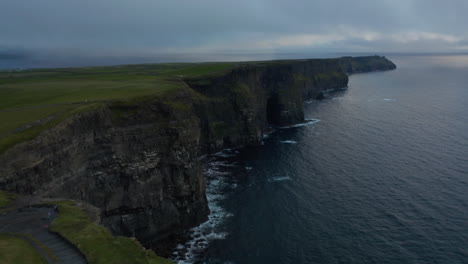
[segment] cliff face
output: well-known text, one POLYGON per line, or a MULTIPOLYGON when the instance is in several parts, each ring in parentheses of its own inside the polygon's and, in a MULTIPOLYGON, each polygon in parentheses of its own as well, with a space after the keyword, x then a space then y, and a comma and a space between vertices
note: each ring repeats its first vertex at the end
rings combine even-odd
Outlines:
MULTIPOLYGON (((198 119, 187 109, 176 109, 158 101, 154 100, 137 106, 120 106, 104 107, 99 110, 76 115, 32 141, 21 144, 9 150, 0 157, 1 188, 24 194, 39 194, 52 197, 62 197, 81 200, 94 205, 102 209, 102 222, 116 233, 131 236, 136 236, 143 240, 161 237, 204 220, 208 212, 205 194, 205 184, 198 158, 198 145, 200 134, 198 119)), ((174 100, 190 104, 188 95, 180 94, 174 100)))
POLYGON ((299 123, 304 121, 303 104, 304 100, 319 98, 323 90, 346 87, 348 82, 348 76, 343 72, 338 59, 328 59, 324 60, 305 60, 264 62, 242 65, 226 74, 220 76, 186 79, 185 82, 200 95, 194 104, 195 112, 200 119, 200 124, 202 129, 201 144, 206 149, 217 149, 224 147, 236 146, 257 143, 261 140, 262 135, 271 125, 278 126, 285 126, 299 123))
POLYGON ((358 73, 370 72, 375 71, 380 71, 391 70, 396 69, 396 65, 392 62, 384 57, 374 56, 368 56, 364 57, 343 57, 339 59, 339 63, 343 71, 349 74, 358 73))
POLYGON ((205 195, 205 180, 201 168, 200 154, 228 147, 260 143, 263 134, 271 125, 282 126, 304 121, 303 100, 319 98, 323 90, 346 87, 349 80, 344 70, 349 72, 394 69, 394 64, 380 56, 356 61, 350 58, 339 59, 282 61, 246 63, 224 73, 207 77, 184 79, 186 87, 163 99, 150 99, 137 103, 109 104, 95 111, 77 114, 30 141, 19 144, 0 155, 0 189, 25 194, 33 194, 82 200, 102 209, 102 223, 117 234, 137 237, 143 241, 156 240, 196 225, 205 220, 209 211, 205 195))

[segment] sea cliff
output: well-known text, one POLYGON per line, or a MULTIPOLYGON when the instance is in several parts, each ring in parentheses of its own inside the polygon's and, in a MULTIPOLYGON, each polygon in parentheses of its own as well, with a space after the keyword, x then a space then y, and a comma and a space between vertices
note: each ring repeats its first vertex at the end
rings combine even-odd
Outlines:
POLYGON ((354 58, 295 60, 241 63, 225 71, 209 75, 194 77, 178 76, 184 86, 169 95, 132 102, 109 102, 95 109, 75 114, 30 140, 17 144, 0 154, 0 189, 18 193, 75 199, 91 204, 101 209, 101 223, 111 229, 115 234, 136 237, 143 242, 156 241, 199 224, 205 220, 209 212, 205 194, 205 178, 202 172, 203 162, 199 156, 228 147, 237 147, 260 143, 263 135, 272 126, 285 126, 304 122, 303 101, 311 99, 320 99, 324 91, 347 87, 348 75, 353 73, 396 69, 395 64, 383 57, 371 56, 354 58))

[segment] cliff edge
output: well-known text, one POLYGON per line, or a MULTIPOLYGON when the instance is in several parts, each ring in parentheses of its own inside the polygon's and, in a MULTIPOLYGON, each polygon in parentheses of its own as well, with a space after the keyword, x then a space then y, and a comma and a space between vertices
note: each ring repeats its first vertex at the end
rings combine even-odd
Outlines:
POLYGON ((303 101, 320 98, 325 90, 347 87, 349 74, 353 73, 396 69, 395 65, 384 57, 372 56, 354 58, 294 60, 240 63, 217 73, 193 77, 180 76, 174 77, 182 85, 178 89, 159 97, 150 96, 137 100, 107 102, 90 110, 74 114, 29 140, 16 144, 0 154, 0 189, 17 193, 80 200, 100 208, 102 212, 102 224, 110 228, 115 234, 135 237, 144 242, 159 240, 175 233, 197 225, 205 220, 209 212, 205 194, 205 182, 200 155, 225 148, 260 143, 263 135, 272 126, 283 126, 304 122, 303 101))

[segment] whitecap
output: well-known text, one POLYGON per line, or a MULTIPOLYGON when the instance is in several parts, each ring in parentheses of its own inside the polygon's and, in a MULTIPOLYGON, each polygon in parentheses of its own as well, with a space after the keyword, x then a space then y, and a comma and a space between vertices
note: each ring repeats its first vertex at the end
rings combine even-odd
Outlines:
POLYGON ((273 129, 271 130, 270 131, 263 134, 262 138, 265 139, 269 138, 271 134, 273 134, 276 130, 273 129))
POLYGON ((226 153, 228 152, 222 151, 220 152, 218 152, 211 155, 218 157, 227 158, 236 156, 236 154, 226 153))
POLYGON ((291 180, 291 178, 287 176, 280 176, 276 177, 273 177, 267 180, 270 182, 282 181, 291 180))
POLYGON ((238 165, 235 163, 231 163, 224 161, 213 161, 215 162, 210 162, 210 166, 223 167, 235 167, 238 165))
POLYGON ((306 122, 294 125, 288 126, 280 127, 281 129, 294 128, 306 126, 314 124, 320 121, 319 119, 305 119, 306 122))
POLYGON ((396 99, 392 99, 391 99, 386 98, 382 100, 386 101, 396 101, 396 99))
POLYGON ((229 175, 230 173, 231 172, 226 172, 220 171, 216 169, 211 168, 207 170, 207 174, 210 175, 229 175))
POLYGON ((213 154, 210 156, 217 157, 227 158, 236 156, 237 153, 238 155, 238 151, 234 149, 227 148, 213 154))
POLYGON ((283 140, 285 141, 280 141, 281 143, 286 144, 297 144, 297 141, 291 140, 283 140))
POLYGON ((178 244, 176 248, 178 249, 182 249, 185 247, 181 244, 178 244))
MULTIPOLYGON (((225 161, 221 161, 213 158, 208 162, 209 166, 203 171, 207 177, 207 182, 206 195, 210 212, 208 216, 208 220, 196 227, 189 230, 189 240, 182 244, 177 245, 173 254, 172 260, 179 264, 191 264, 196 262, 201 253, 205 251, 211 241, 215 240, 224 239, 230 234, 219 229, 220 225, 228 218, 234 215, 223 208, 222 203, 226 198, 225 194, 226 190, 237 188, 237 184, 230 182, 228 177, 231 173, 225 169, 239 165, 225 161)), ((227 149, 217 153, 217 157, 234 156, 227 152, 233 152, 227 149)))

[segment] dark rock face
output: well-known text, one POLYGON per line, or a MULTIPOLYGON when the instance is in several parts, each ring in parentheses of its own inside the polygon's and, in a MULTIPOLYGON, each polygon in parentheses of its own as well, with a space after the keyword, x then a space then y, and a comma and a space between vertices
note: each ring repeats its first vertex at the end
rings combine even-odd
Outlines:
POLYGON ((204 221, 209 213, 205 193, 205 178, 202 174, 202 162, 198 159, 201 154, 227 147, 258 144, 270 125, 282 126, 304 122, 303 100, 320 98, 323 91, 347 86, 348 77, 344 70, 349 72, 392 69, 394 64, 382 57, 367 57, 356 62, 354 58, 262 62, 243 64, 225 73, 209 77, 192 78, 184 80, 188 87, 165 99, 150 99, 137 105, 112 104, 91 112, 77 114, 51 129, 42 133, 33 140, 19 144, 0 155, 0 189, 25 194, 36 194, 82 200, 102 209, 102 223, 118 235, 135 236, 143 242, 162 239, 176 232, 190 228, 204 221))
POLYGON ((375 71, 380 71, 391 70, 396 69, 396 65, 392 62, 384 57, 376 56, 367 56, 363 57, 343 57, 339 59, 340 61, 339 63, 343 70, 345 72, 349 74, 358 73, 370 72, 375 71))
POLYGON ((227 73, 219 76, 192 78, 184 81, 200 95, 195 101, 194 108, 196 114, 200 119, 202 129, 201 144, 204 149, 211 150, 226 147, 253 144, 257 143, 261 140, 262 134, 270 125, 283 126, 304 122, 303 104, 304 100, 319 98, 324 90, 346 87, 348 82, 348 76, 343 72, 338 59, 325 59, 321 60, 303 60, 263 62, 242 65, 227 73))
MULTIPOLYGON (((163 237, 167 234, 190 227, 204 220, 209 212, 205 195, 205 181, 198 158, 199 126, 198 118, 188 111, 176 111, 157 101, 151 101, 127 112, 132 113, 114 120, 113 115, 116 109, 108 108, 76 115, 32 141, 21 144, 9 150, 0 157, 1 188, 23 194, 40 194, 52 197, 62 197, 81 200, 100 208, 102 212, 102 223, 118 234, 137 237, 143 241, 163 237)), ((190 103, 184 96, 174 99, 190 103)))

